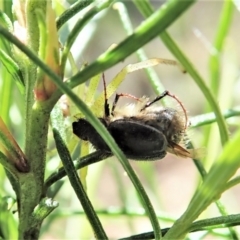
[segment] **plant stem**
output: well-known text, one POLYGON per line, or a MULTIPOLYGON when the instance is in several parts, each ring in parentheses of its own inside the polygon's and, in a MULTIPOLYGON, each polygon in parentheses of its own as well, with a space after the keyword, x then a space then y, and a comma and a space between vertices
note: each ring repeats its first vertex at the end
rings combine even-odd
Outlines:
POLYGON ((19 239, 37 239, 40 231, 41 224, 36 225, 33 227, 32 225, 34 222, 31 216, 32 216, 34 209, 38 204, 43 196, 43 187, 44 179, 45 163, 47 143, 48 124, 49 120, 50 114, 43 109, 39 103, 35 103, 33 107, 32 114, 32 123, 29 127, 30 135, 26 142, 26 156, 29 161, 31 171, 20 178, 20 191, 19 214, 19 239))

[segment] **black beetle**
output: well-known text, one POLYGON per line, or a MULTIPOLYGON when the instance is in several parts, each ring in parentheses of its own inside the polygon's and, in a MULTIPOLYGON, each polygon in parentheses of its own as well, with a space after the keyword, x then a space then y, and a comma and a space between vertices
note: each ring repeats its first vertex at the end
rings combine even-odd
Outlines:
MULTIPOLYGON (((173 95, 166 91, 162 94, 151 101, 144 97, 140 99, 127 94, 116 94, 116 96, 110 113, 108 101, 106 95, 106 90, 105 81, 103 78, 104 84, 105 97, 104 112, 104 117, 100 118, 99 119, 114 139, 127 158, 135 160, 154 160, 164 158, 167 152, 169 152, 182 157, 191 157, 190 152, 178 144, 183 140, 187 124, 187 117, 186 112, 181 102, 173 95), (158 108, 151 105, 166 96, 170 96, 177 100, 184 112, 181 112, 171 108, 158 108), (117 102, 121 96, 134 98, 138 102, 115 110, 117 102)), ((112 151, 110 149, 102 138, 90 123, 85 119, 81 118, 72 124, 74 134, 84 141, 89 141, 96 149, 108 153, 112 151)))

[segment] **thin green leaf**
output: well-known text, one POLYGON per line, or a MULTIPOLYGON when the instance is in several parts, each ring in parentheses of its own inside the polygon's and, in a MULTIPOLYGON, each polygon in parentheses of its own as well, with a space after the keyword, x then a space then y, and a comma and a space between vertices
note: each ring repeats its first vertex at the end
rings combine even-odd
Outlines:
POLYGON ((219 88, 220 84, 220 73, 221 69, 220 64, 221 58, 221 54, 224 42, 227 36, 227 34, 231 26, 231 21, 233 17, 234 5, 235 4, 231 1, 226 0, 228 1, 224 1, 223 7, 220 18, 219 23, 216 29, 216 34, 214 42, 210 53, 211 53, 209 64, 211 77, 211 84, 210 82, 212 93, 213 91, 214 95, 218 95, 219 88))
MULTIPOLYGON (((229 104, 232 98, 232 90, 234 87, 235 78, 228 74, 228 78, 227 85, 223 85, 224 81, 221 76, 223 72, 222 70, 223 66, 221 66, 222 58, 223 54, 223 48, 226 37, 227 39, 227 34, 231 26, 231 22, 233 17, 234 9, 234 3, 231 1, 224 1, 223 6, 221 12, 220 18, 218 21, 218 26, 216 26, 215 37, 214 41, 210 44, 209 49, 209 53, 210 55, 209 60, 209 64, 210 86, 211 90, 216 97, 220 103, 224 101, 224 107, 226 108, 231 107, 229 104), (224 87, 224 91, 220 91, 222 86, 224 87), (230 99, 227 102, 226 99, 230 99)), ((204 129, 204 134, 203 145, 207 145, 210 146, 211 142, 216 140, 216 133, 215 129, 210 126, 204 129)), ((217 154, 217 146, 216 148, 212 150, 212 155, 217 154)), ((208 105, 205 108, 208 112, 210 109, 208 105)), ((207 162, 211 160, 207 157, 205 161, 207 162)))
MULTIPOLYGON (((7 29, 9 30, 7 31, 13 32, 13 28, 11 20, 9 18, 6 13, 7 11, 6 12, 0 11, 0 25, 1 25, 7 29)), ((11 54, 11 46, 9 42, 4 39, 0 39, 0 42, 2 46, 1 48, 9 54, 11 54)), ((4 7, 6 7, 9 11, 9 9, 11 2, 9 5, 9 1, 3 1, 4 7)))
POLYGON ((20 69, 18 65, 7 53, 0 49, 0 60, 4 66, 11 75, 16 82, 17 85, 19 89, 22 94, 24 93, 25 87, 24 80, 20 69))
POLYGON ((13 175, 15 179, 17 179, 19 175, 18 171, 16 169, 14 164, 7 158, 5 154, 0 151, 0 165, 1 163, 3 167, 12 174, 12 177, 13 175))
POLYGON ((12 98, 14 86, 14 82, 12 81, 12 77, 9 73, 6 68, 2 67, 2 69, 0 69, 0 72, 2 80, 2 84, 0 90, 0 104, 1 102, 0 109, 0 115, 8 127, 10 124, 10 120, 11 122, 9 111, 10 107, 12 103, 12 98))
MULTIPOLYGON (((122 2, 118 2, 114 4, 114 8, 118 11, 119 15, 125 30, 128 35, 131 35, 134 31, 126 6, 122 2)), ((145 71, 148 77, 148 79, 152 87, 157 95, 160 95, 165 89, 160 80, 154 68, 146 68, 145 71)), ((138 49, 136 53, 138 57, 139 60, 142 61, 149 59, 142 48, 140 49, 138 49)), ((163 106, 167 101, 167 99, 163 98, 162 100, 163 106)))
POLYGON ((240 176, 238 176, 232 179, 227 183, 225 187, 225 191, 239 184, 240 182, 240 176))
POLYGON ((65 11, 64 11, 62 15, 58 17, 56 21, 57 29, 59 29, 70 19, 76 15, 76 14, 89 5, 94 1, 92 0, 87 0, 81 1, 83 0, 78 0, 77 2, 73 4, 70 8, 65 11))
MULTIPOLYGON (((183 53, 177 45, 166 31, 165 31, 160 34, 160 37, 166 46, 173 54, 183 67, 192 77, 201 90, 203 94, 204 94, 216 116, 222 143, 224 145, 228 140, 228 133, 225 121, 222 115, 218 104, 210 90, 205 83, 203 79, 191 63, 183 53)), ((144 0, 140 1, 134 0, 135 5, 138 7, 141 12, 146 18, 150 16, 153 12, 153 10, 151 6, 147 0, 144 0)), ((179 1, 179 4, 183 4, 183 2, 188 2, 186 1, 179 1)))
POLYGON ((189 6, 195 2, 193 1, 182 1, 174 0, 168 2, 162 7, 157 10, 137 28, 133 34, 120 43, 114 48, 105 52, 94 62, 88 66, 80 72, 71 78, 68 82, 70 87, 72 88, 86 81, 91 77, 109 68, 117 63, 121 61, 151 40, 159 34, 178 18, 189 6))
POLYGON ((33 222, 32 226, 41 224, 46 217, 55 209, 58 207, 58 202, 53 200, 49 198, 42 198, 40 202, 35 208, 33 213, 32 220, 34 223, 33 222))
POLYGON ((1 11, 0 12, 0 25, 4 26, 5 27, 11 32, 13 31, 13 28, 11 20, 9 18, 5 12, 1 11))
POLYGON ((60 107, 60 105, 61 104, 57 103, 54 108, 51 112, 51 122, 54 123, 55 129, 57 126, 58 131, 60 134, 63 140, 66 141, 67 137, 66 139, 66 128, 64 124, 64 119, 62 111, 60 107))
POLYGON ((109 1, 102 1, 96 6, 95 6, 88 12, 86 14, 83 18, 79 19, 70 33, 67 40, 62 53, 61 65, 60 67, 62 70, 63 73, 64 71, 68 55, 73 44, 77 37, 79 33, 83 28, 96 14, 100 12, 104 9, 110 6, 112 0, 107 0, 109 1))
POLYGON ((17 221, 16 221, 12 212, 11 205, 14 204, 14 200, 11 198, 7 196, 2 197, 1 195, 0 198, 0 213, 1 211, 0 218, 0 238, 3 239, 17 239, 17 221))
MULTIPOLYGON (((211 218, 197 221, 191 224, 189 231, 189 233, 193 232, 204 231, 209 231, 211 234, 213 229, 219 229, 234 226, 238 226, 240 221, 240 214, 233 214, 235 215, 230 215, 221 217, 211 218)), ((124 238, 119 239, 122 240, 138 240, 142 239, 146 240, 149 239, 154 239, 154 233, 152 232, 146 232, 148 233, 143 233, 124 238)), ((162 229, 162 235, 165 236, 170 229, 171 228, 166 228, 162 229)), ((229 236, 224 235, 223 237, 227 238, 229 236)))
POLYGON ((98 239, 108 239, 108 238, 102 226, 100 221, 97 216, 91 203, 85 191, 77 173, 75 169, 69 152, 60 134, 57 129, 57 123, 56 125, 54 121, 52 122, 53 128, 53 132, 56 145, 58 152, 68 176, 71 184, 78 198, 81 203, 84 210, 93 229, 95 237, 98 239))
POLYGON ((170 230, 166 235, 166 238, 171 239, 178 239, 184 237, 189 230, 190 225, 199 215, 208 206, 214 201, 220 197, 222 193, 225 189, 226 184, 240 166, 239 157, 240 159, 240 150, 239 146, 240 138, 240 129, 235 135, 231 141, 226 144, 221 155, 214 165, 213 165, 208 174, 205 178, 202 185, 198 188, 191 201, 190 204, 184 214, 178 219, 170 230))
MULTIPOLYGON (((14 176, 15 175, 19 172, 29 172, 30 168, 30 167, 25 155, 10 132, 7 127, 3 121, 1 117, 0 118, 0 149, 4 149, 3 150, 8 157, 8 158, 7 162, 13 166, 14 166, 15 170, 11 172, 14 176)), ((3 165, 6 167, 9 165, 3 165)))
MULTIPOLYGON (((202 126, 213 123, 217 121, 216 117, 214 113, 208 113, 200 115, 193 117, 192 116, 190 120, 191 124, 190 128, 195 128, 201 126, 202 126)), ((231 109, 227 110, 222 113, 223 117, 226 119, 233 117, 240 116, 240 109, 236 109, 231 109)))
POLYGON ((9 21, 13 22, 13 11, 12 7, 13 3, 13 0, 10 0, 6 1, 2 1, 2 7, 3 11, 7 16, 9 20, 9 21))
MULTIPOLYGON (((202 179, 203 179, 207 176, 207 172, 204 167, 202 162, 198 159, 193 159, 194 163, 198 170, 201 175, 202 179)), ((222 215, 223 216, 227 216, 228 214, 225 207, 224 206, 221 202, 220 200, 216 200, 215 203, 219 211, 222 215)), ((230 232, 232 236, 232 238, 236 238, 236 236, 235 232, 231 229, 229 229, 230 232)), ((189 148, 192 149, 193 149, 193 145, 190 140, 188 143, 189 148)))

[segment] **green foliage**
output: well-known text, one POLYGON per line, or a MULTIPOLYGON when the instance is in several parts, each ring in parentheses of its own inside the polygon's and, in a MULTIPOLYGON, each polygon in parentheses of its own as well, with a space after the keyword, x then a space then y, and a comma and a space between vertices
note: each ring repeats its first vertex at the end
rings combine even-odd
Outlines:
MULTIPOLYGON (((0 161, 0 239, 29 239, 48 238, 53 231, 56 222, 63 217, 65 222, 60 232, 54 232, 56 238, 90 238, 94 235, 97 239, 120 238, 135 233, 139 234, 125 239, 182 239, 188 234, 189 239, 193 236, 191 232, 199 232, 199 238, 209 235, 218 237, 238 239, 238 234, 234 226, 239 225, 240 209, 232 208, 221 197, 223 193, 239 184, 240 176, 234 176, 239 167, 240 147, 239 149, 240 135, 239 124, 236 120, 240 113, 234 95, 233 86, 238 84, 232 67, 226 70, 230 80, 226 83, 221 74, 224 67, 222 56, 227 55, 230 48, 227 44, 229 30, 233 25, 234 4, 229 0, 219 4, 219 10, 214 16, 219 26, 211 30, 216 39, 212 42, 202 38, 208 50, 209 64, 208 68, 210 81, 199 72, 201 67, 189 58, 187 51, 196 51, 180 45, 177 38, 167 32, 169 28, 173 31, 175 25, 185 21, 186 29, 192 29, 191 16, 194 7, 202 9, 202 5, 192 0, 185 1, 171 0, 155 8, 146 0, 118 3, 111 0, 99 1, 77 1, 65 10, 60 1, 42 1, 30 0, 25 2, 20 1, 12 7, 12 1, 6 1, 1 5, 0 22, 0 161), (178 94, 184 97, 191 107, 196 110, 196 116, 191 118, 193 135, 188 147, 193 151, 193 145, 206 147, 206 154, 201 156, 201 160, 193 159, 196 169, 194 178, 189 181, 195 182, 192 200, 187 199, 184 207, 176 210, 173 218, 167 209, 159 213, 158 208, 164 209, 165 195, 171 193, 170 210, 178 200, 171 188, 159 195, 163 186, 156 169, 164 160, 156 164, 151 161, 145 165, 130 163, 98 118, 103 115, 104 93, 98 90, 101 74, 110 72, 113 68, 117 74, 107 86, 107 96, 111 97, 129 74, 145 68, 151 91, 159 95, 166 87, 178 89, 178 94), (78 115, 87 119, 94 127, 111 149, 114 156, 98 151, 90 153, 91 149, 88 143, 81 142, 72 134, 71 123, 78 115), (204 107, 199 110, 199 104, 188 89, 187 84, 183 87, 175 80, 172 85, 159 79, 157 70, 152 67, 160 63, 177 65, 186 72, 204 98, 203 103, 204 107), (97 186, 102 180, 106 193, 116 192, 116 199, 121 200, 118 208, 112 209, 109 200, 102 211, 100 207, 102 202, 97 193, 97 186), (83 62, 79 68, 79 61, 101 40, 107 43, 106 51, 92 54, 89 63, 83 62), (115 46, 103 32, 108 29, 114 37, 122 25, 128 36, 122 37, 115 46), (155 51, 162 42, 171 54, 178 62, 162 59, 161 51, 155 51), (118 159, 132 184, 130 188, 123 178, 114 158, 118 159), (150 227, 143 229, 138 227, 133 218, 140 220, 143 215, 150 227), (69 203, 67 212, 64 208, 64 201, 69 202, 74 191, 73 199, 79 200, 72 211, 69 203), (117 27, 110 14, 113 9, 118 12, 122 24, 117 27), (80 218, 74 224, 74 237, 68 230, 74 215, 80 218), (138 20, 135 29, 131 21, 135 18, 128 13, 128 9, 134 10, 138 20), (111 222, 119 220, 116 231, 111 233, 108 227, 111 222), (126 216, 130 231, 125 234, 120 226, 125 224, 126 216), (154 45, 154 56, 149 56, 145 47, 154 45), (217 206, 217 217, 208 210, 213 203, 217 206), (86 216, 91 229, 86 228, 81 215, 86 216), (112 169, 114 176, 106 176, 104 169, 112 169), (97 172, 90 175, 88 165, 94 166, 97 172), (140 62, 130 60, 135 53, 140 62), (83 50, 75 54, 76 45, 83 50), (162 229, 165 223, 170 224, 170 228, 162 229), (95 34, 98 28, 102 30, 96 38, 95 34), (122 71, 116 68, 117 64, 122 64, 122 71), (104 168, 97 166, 96 162, 101 162, 104 168), (101 214, 108 218, 102 220, 101 214), (71 187, 65 187, 70 182, 71 187), (205 213, 204 218, 199 215, 205 213), (64 176, 69 177, 63 181, 64 176)), ((174 180, 177 176, 169 175, 172 168, 166 165, 164 175, 174 180)), ((134 82, 134 89, 140 89, 140 83, 134 82)), ((179 183, 182 189, 188 188, 183 183, 179 183)), ((164 99, 163 105, 169 105, 169 101, 164 99)), ((231 61, 232 65, 237 66, 236 61, 231 61)), ((169 156, 166 162, 173 160, 169 156)))

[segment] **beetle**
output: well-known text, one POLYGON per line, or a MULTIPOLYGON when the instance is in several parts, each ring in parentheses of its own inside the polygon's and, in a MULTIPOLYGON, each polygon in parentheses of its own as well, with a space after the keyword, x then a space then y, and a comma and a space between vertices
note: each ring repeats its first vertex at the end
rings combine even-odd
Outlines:
MULTIPOLYGON (((164 91, 162 94, 151 101, 147 97, 137 98, 128 94, 118 94, 117 93, 110 112, 106 91, 106 83, 103 75, 105 97, 104 108, 104 116, 98 119, 104 125, 126 157, 133 160, 155 160, 164 158, 167 152, 169 152, 182 157, 191 157, 191 153, 179 144, 184 138, 188 122, 186 111, 182 104, 175 95, 173 95, 168 91, 164 91), (179 103, 182 108, 182 112, 178 110, 167 107, 157 107, 153 104, 165 97, 169 96, 175 99, 179 103), (120 108, 116 109, 119 98, 124 96, 132 98, 136 100, 136 104, 130 104, 120 108)), ((88 141, 93 145, 95 149, 108 153, 112 152, 111 150, 93 126, 84 118, 81 118, 72 123, 73 133, 81 139, 81 140, 88 141)))

